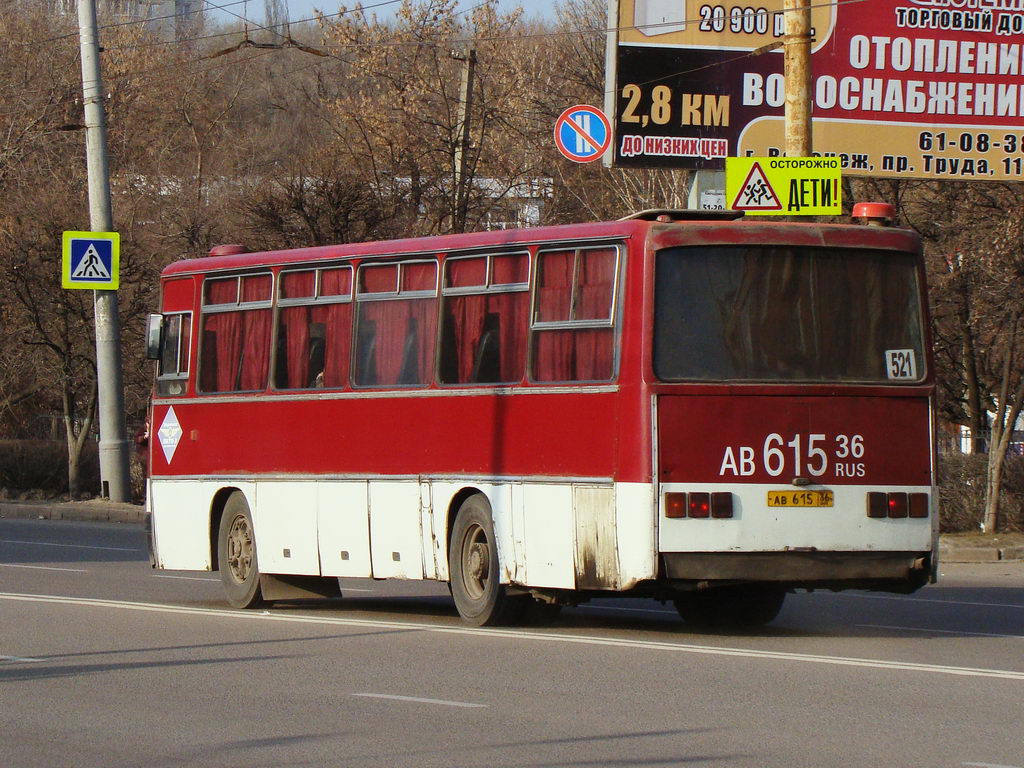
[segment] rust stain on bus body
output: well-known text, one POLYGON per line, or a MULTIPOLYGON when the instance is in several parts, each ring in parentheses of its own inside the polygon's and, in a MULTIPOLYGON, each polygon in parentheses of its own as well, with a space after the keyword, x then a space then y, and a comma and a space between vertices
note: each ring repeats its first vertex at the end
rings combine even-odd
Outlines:
POLYGON ((575 543, 575 572, 577 589, 619 589, 620 579, 615 520, 614 489, 609 487, 575 486, 573 490, 573 504, 576 530, 575 543))

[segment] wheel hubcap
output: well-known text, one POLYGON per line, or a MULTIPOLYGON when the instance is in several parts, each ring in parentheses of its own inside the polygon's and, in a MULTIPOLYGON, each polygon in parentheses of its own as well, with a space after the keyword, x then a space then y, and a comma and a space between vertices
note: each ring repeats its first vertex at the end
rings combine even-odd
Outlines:
POLYGON ((239 583, 244 583, 251 573, 252 568, 254 547, 250 528, 247 519, 240 515, 232 523, 227 539, 228 570, 233 580, 239 583))
POLYGON ((478 525, 474 525, 466 534, 463 540, 462 559, 463 583, 468 594, 474 599, 479 599, 485 594, 487 586, 490 567, 490 550, 485 531, 478 525))

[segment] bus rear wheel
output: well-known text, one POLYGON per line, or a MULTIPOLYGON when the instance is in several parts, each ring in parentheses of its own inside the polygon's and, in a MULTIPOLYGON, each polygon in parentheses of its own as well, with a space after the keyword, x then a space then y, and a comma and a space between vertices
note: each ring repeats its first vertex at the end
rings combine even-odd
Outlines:
POLYGON ((695 626, 709 628, 750 629, 766 625, 779 615, 787 592, 783 586, 771 584, 747 584, 714 588, 706 590, 680 593, 674 600, 675 607, 684 621, 695 626))
POLYGON ((229 605, 238 608, 255 608, 264 605, 260 584, 253 523, 249 507, 242 493, 236 491, 227 500, 220 522, 218 540, 218 561, 221 579, 229 605))
POLYGON ((524 606, 522 598, 510 596, 500 581, 500 566, 489 504, 484 496, 477 494, 465 500, 457 513, 449 550, 450 588, 458 611, 465 622, 475 626, 481 626, 510 623, 518 619, 524 606))

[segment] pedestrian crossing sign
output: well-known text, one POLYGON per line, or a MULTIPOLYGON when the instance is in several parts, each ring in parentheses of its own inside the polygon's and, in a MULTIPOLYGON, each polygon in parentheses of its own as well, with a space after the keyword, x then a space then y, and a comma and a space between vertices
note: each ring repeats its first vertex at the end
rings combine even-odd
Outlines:
POLYGON ((62 287, 69 289, 115 290, 119 287, 119 232, 96 232, 64 231, 63 236, 62 259, 62 287))

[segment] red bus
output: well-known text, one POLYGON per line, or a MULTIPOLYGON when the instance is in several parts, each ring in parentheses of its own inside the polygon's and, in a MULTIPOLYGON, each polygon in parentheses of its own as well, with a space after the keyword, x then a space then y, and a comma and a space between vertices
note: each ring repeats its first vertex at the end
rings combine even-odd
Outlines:
POLYGON ((788 590, 824 588, 910 592, 936 578, 937 522, 934 480, 934 387, 920 242, 912 232, 888 226, 745 221, 735 212, 651 211, 618 221, 253 253, 224 245, 205 258, 176 262, 162 272, 161 313, 150 320, 151 355, 160 359, 152 405, 148 495, 155 567, 220 571, 229 602, 238 607, 337 590, 339 577, 428 579, 448 581, 459 613, 470 624, 512 622, 530 607, 554 607, 614 593, 672 600, 688 622, 751 626, 774 619, 788 590))

